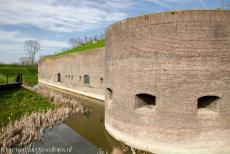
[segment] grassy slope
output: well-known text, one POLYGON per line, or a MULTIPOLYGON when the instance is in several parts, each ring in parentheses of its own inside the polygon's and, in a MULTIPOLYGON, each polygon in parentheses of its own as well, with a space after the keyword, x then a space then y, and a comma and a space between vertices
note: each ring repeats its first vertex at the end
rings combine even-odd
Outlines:
MULTIPOLYGON (((71 53, 80 52, 86 51, 92 49, 101 48, 105 46, 105 39, 101 39, 103 40, 98 40, 97 42, 93 44, 92 42, 89 42, 83 45, 76 48, 75 48, 68 50, 58 53, 55 55, 52 56, 67 54, 71 53)), ((49 55, 48 57, 50 57, 49 55)))
MULTIPOLYGON (((37 71, 37 66, 25 65, 15 65, 9 64, 11 65, 4 64, 0 64, 0 84, 2 83, 6 83, 6 76, 5 78, 4 74, 11 73, 22 73, 23 75, 23 83, 30 86, 37 84, 38 78, 37 73, 38 69, 37 71)), ((16 76, 12 77, 11 76, 10 80, 13 81, 15 77, 16 76)))
POLYGON ((55 108, 55 105, 50 103, 49 103, 48 99, 42 97, 35 93, 22 88, 18 88, 20 89, 10 89, 3 92, 0 92, 0 129, 2 126, 6 126, 10 121, 12 122, 16 120, 19 120, 22 116, 27 114, 28 115, 34 112, 36 112, 49 109, 51 108, 55 108))

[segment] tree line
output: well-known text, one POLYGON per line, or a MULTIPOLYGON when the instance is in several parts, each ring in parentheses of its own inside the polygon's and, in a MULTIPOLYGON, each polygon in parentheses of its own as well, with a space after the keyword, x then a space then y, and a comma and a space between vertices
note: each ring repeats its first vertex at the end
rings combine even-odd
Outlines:
POLYGON ((70 38, 68 42, 68 43, 70 46, 70 48, 75 48, 87 43, 99 40, 104 39, 104 34, 100 34, 102 35, 96 35, 88 37, 87 36, 74 38, 70 38))
POLYGON ((230 0, 220 0, 222 9, 230 9, 230 0))

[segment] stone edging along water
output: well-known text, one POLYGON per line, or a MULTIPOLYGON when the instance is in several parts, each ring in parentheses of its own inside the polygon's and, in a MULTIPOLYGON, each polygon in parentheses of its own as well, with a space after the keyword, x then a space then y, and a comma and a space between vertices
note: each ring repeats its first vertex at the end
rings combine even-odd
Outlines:
POLYGON ((99 95, 91 93, 89 93, 82 91, 71 88, 66 87, 64 86, 51 83, 40 80, 39 79, 39 84, 47 85, 50 86, 64 90, 71 92, 72 92, 88 97, 96 99, 103 101, 105 101, 105 96, 103 95, 99 95))
MULTIPOLYGON (((30 143, 34 140, 42 140, 43 136, 43 130, 46 128, 51 128, 53 127, 67 118, 71 115, 74 114, 83 114, 91 112, 90 108, 86 108, 81 104, 75 100, 70 98, 64 97, 63 95, 52 92, 49 91, 44 88, 40 87, 37 88, 32 90, 47 98, 58 107, 52 110, 51 109, 45 112, 43 111, 35 113, 30 114, 32 115, 22 117, 20 120, 13 123, 8 124, 2 131, 2 134, 0 134, 0 148, 6 148, 19 147, 24 146, 30 143)), ((31 88, 26 88, 29 89, 31 88)))

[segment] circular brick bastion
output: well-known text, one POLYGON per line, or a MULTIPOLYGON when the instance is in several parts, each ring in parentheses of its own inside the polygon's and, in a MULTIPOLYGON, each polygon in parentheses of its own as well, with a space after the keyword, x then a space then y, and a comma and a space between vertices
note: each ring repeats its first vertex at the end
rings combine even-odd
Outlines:
POLYGON ((189 10, 187 11, 176 11, 153 14, 130 18, 114 24, 109 27, 106 32, 106 69, 105 76, 106 94, 105 125, 108 132, 117 139, 139 149, 150 151, 159 154, 221 154, 230 154, 230 10, 189 10))

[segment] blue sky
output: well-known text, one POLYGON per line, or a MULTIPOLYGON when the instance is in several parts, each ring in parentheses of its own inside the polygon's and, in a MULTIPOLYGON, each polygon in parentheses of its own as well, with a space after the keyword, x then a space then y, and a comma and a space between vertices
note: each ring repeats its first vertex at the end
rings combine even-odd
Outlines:
MULTIPOLYGON (((26 53, 24 50, 24 40, 35 39, 41 42, 41 49, 37 55, 37 59, 41 56, 54 53, 64 48, 69 47, 67 43, 70 38, 98 35, 104 32, 105 28, 111 24, 118 21, 129 17, 152 13, 172 10, 195 9, 215 9, 221 7, 221 0, 0 0, 0 62, 9 63, 18 62, 20 57, 26 57, 26 53)), ((230 0, 224 0, 229 2, 230 0)))

